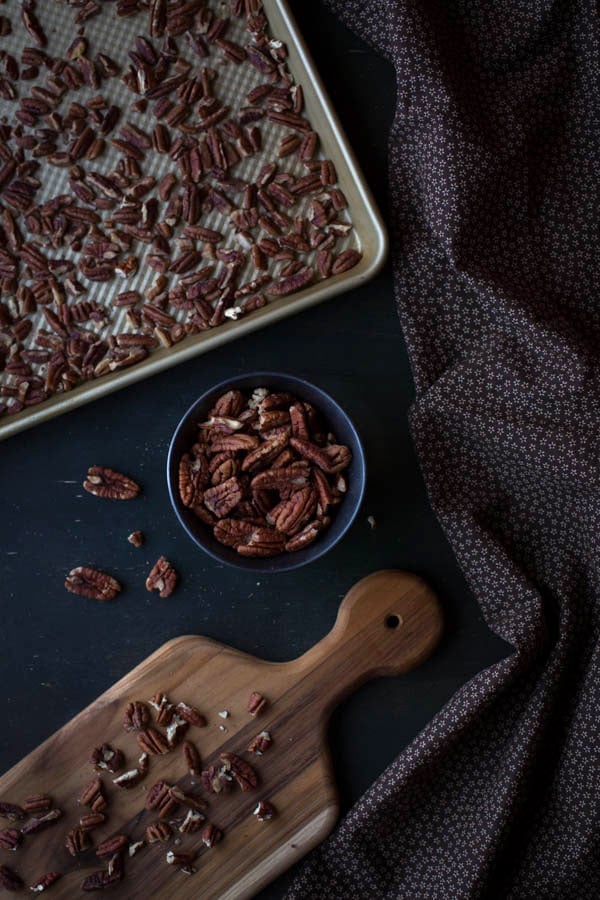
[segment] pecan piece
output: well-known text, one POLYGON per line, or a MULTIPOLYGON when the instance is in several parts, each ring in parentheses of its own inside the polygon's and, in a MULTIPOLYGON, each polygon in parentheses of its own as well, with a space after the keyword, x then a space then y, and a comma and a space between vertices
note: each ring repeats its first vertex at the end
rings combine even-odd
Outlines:
POLYGON ((187 453, 180 459, 178 481, 180 497, 185 506, 192 508, 202 503, 204 489, 210 480, 206 458, 202 453, 193 457, 187 453))
POLYGON ((224 518, 217 522, 214 527, 213 534, 218 541, 226 546, 235 547, 246 539, 250 537, 254 530, 254 526, 250 523, 243 520, 230 518, 224 518))
POLYGON ((120 834, 109 838, 99 844, 96 849, 96 855, 101 858, 107 858, 112 857, 116 854, 125 850, 129 843, 129 839, 126 835, 120 834))
POLYGON ((182 702, 181 702, 176 705, 175 709, 179 717, 183 719, 189 724, 196 727, 202 727, 206 726, 206 718, 194 707, 182 702))
POLYGON ((164 735, 154 727, 150 727, 140 732, 136 735, 138 744, 143 751, 150 754, 161 755, 168 753, 171 749, 164 735))
POLYGON ((171 827, 166 821, 158 821, 146 827, 145 834, 146 840, 149 844, 159 842, 167 841, 171 836, 171 827))
POLYGON ((110 468, 99 466, 93 466, 88 469, 87 477, 83 483, 84 490, 98 497, 116 500, 127 500, 135 498, 141 491, 140 486, 130 478, 110 468))
POLYGON ((255 449, 259 444, 259 438, 255 436, 238 433, 229 435, 224 435, 217 433, 211 442, 211 450, 213 453, 224 452, 230 452, 234 453, 242 451, 247 451, 255 449))
POLYGON ((290 536, 298 532, 315 513, 317 502, 317 493, 312 487, 309 486, 293 493, 289 499, 281 503, 267 515, 267 521, 284 534, 290 536))
POLYGON ((0 832, 0 848, 10 850, 16 850, 22 840, 22 836, 20 831, 16 829, 2 829, 0 832))
POLYGON ((208 793, 220 793, 228 791, 231 787, 232 777, 227 769, 223 767, 210 766, 202 771, 200 776, 202 785, 208 793))
POLYGON ((80 826, 78 826, 67 833, 65 840, 65 847, 72 856, 76 856, 80 853, 84 852, 93 845, 88 832, 80 826))
POLYGON ((54 809, 40 817, 36 817, 29 820, 21 829, 21 833, 25 835, 37 833, 53 825, 62 815, 62 811, 59 809, 54 809))
POLYGON ((146 704, 141 701, 135 701, 128 704, 125 711, 124 725, 125 731, 143 730, 149 723, 151 719, 150 712, 146 704))
POLYGON ((142 531, 137 530, 133 532, 129 535, 127 539, 134 547, 138 548, 142 546, 144 542, 144 535, 142 531))
POLYGON ((221 396, 217 401, 209 413, 209 416, 224 416, 237 418, 237 417, 244 407, 246 401, 243 393, 237 390, 230 390, 221 396))
POLYGON ((45 812, 52 808, 53 802, 51 797, 45 794, 36 794, 38 795, 33 795, 26 799, 23 805, 25 811, 29 813, 36 813, 45 812))
POLYGON ((36 880, 34 884, 30 886, 30 890, 34 893, 40 893, 46 890, 62 877, 60 872, 55 871, 46 873, 36 880))
POLYGON ((177 584, 178 576, 176 571, 168 560, 162 555, 157 561, 150 572, 145 582, 147 591, 151 591, 155 590, 159 592, 159 596, 164 599, 171 595, 177 584))
POLYGON ((78 800, 81 805, 89 807, 95 812, 101 812, 106 809, 108 805, 103 793, 103 786, 100 778, 95 778, 83 790, 78 800))
POLYGON ((118 749, 115 750, 110 744, 102 744, 99 748, 95 748, 91 755, 90 762, 97 770, 105 770, 113 774, 117 773, 123 766, 125 761, 124 754, 118 749))
POLYGON ((186 766, 188 770, 189 774, 192 778, 199 776, 201 769, 201 763, 198 751, 195 745, 191 741, 187 740, 182 743, 182 752, 186 766))
POLYGON ((333 474, 338 473, 347 468, 350 463, 352 458, 352 454, 349 448, 344 445, 332 444, 324 448, 329 461, 329 466, 328 473, 333 474))
POLYGON ((120 881, 123 875, 122 871, 116 871, 110 872, 107 870, 99 870, 87 876, 81 883, 81 889, 87 892, 104 889, 120 881))
POLYGON ((18 805, 6 802, 0 802, 0 817, 5 818, 11 821, 16 821, 25 818, 25 811, 18 805))
POLYGON ((303 549, 313 543, 321 531, 329 525, 330 521, 329 517, 324 517, 315 520, 306 525, 302 530, 286 541, 285 546, 286 551, 291 552, 295 552, 303 549))
POLYGON ((91 831, 103 824, 106 820, 106 815, 101 812, 92 813, 81 815, 79 823, 79 827, 85 831, 91 831))
POLYGON ((247 710, 253 717, 259 714, 263 711, 267 704, 266 698, 258 692, 253 691, 250 695, 247 704, 247 710))
POLYGON ((65 588, 76 595, 100 601, 106 601, 114 599, 121 592, 121 586, 117 580, 102 571, 85 566, 79 566, 70 571, 65 580, 65 588))
POLYGON ((0 887, 1 887, 8 891, 14 892, 22 890, 25 886, 23 881, 17 873, 6 865, 0 865, 0 887))
POLYGON ((220 754, 220 759, 227 772, 229 770, 243 792, 246 792, 256 787, 258 783, 258 777, 252 766, 235 754, 227 752, 220 754))
POLYGON ((274 816, 276 811, 272 803, 267 800, 261 800, 253 811, 253 815, 255 815, 258 821, 263 822, 272 819, 274 816))
POLYGON ((143 780, 145 773, 139 768, 135 768, 124 773, 113 780, 113 782, 116 786, 124 789, 128 789, 132 788, 138 784, 143 780))
POLYGON ((205 819, 204 815, 198 811, 193 809, 190 809, 181 823, 178 830, 182 833, 194 833, 200 830, 205 819))
POLYGON ((211 848, 222 839, 222 832, 211 823, 208 823, 203 829, 200 838, 207 848, 211 848))
POLYGON ((158 809, 169 794, 169 786, 165 781, 161 780, 151 787, 146 797, 145 808, 148 810, 158 809))
POLYGON ((280 491, 283 488, 292 488, 296 490, 307 485, 310 471, 308 463, 304 462, 298 462, 286 467, 273 468, 260 472, 254 476, 251 482, 251 486, 252 490, 276 490, 280 491))
POLYGON ((238 479, 234 476, 226 481, 207 490, 204 495, 204 505, 218 518, 224 518, 235 508, 242 498, 242 488, 238 479))
POLYGON ((247 748, 248 752, 254 753, 257 755, 262 755, 273 743, 270 732, 266 731, 262 731, 251 741, 247 748))
POLYGON ((285 432, 273 438, 266 441, 248 454, 244 459, 241 466, 242 471, 253 473, 270 465, 282 451, 288 442, 289 437, 285 432))
POLYGON ((276 555, 282 552, 284 548, 285 539, 283 535, 275 529, 271 528, 258 526, 254 528, 252 534, 243 544, 239 544, 236 549, 241 556, 262 558, 276 555))
POLYGON ((166 862, 170 865, 176 865, 183 868, 189 868, 195 859, 197 854, 193 852, 182 852, 168 851, 166 855, 166 862))

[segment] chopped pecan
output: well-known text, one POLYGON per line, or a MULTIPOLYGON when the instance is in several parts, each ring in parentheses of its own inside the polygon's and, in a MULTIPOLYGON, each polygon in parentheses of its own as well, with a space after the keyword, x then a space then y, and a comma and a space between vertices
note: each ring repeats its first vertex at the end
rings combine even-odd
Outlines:
POLYGON ((164 821, 160 820, 146 827, 145 834, 146 841, 150 844, 153 843, 166 841, 171 837, 172 831, 170 825, 164 821))
POLYGON ((267 514, 267 521, 276 527, 278 531, 286 535, 290 536, 298 532, 315 513, 317 502, 317 494, 313 487, 308 486, 298 491, 294 492, 288 500, 283 501, 273 510, 267 514))
POLYGON ((100 778, 96 778, 89 782, 82 792, 78 800, 81 805, 89 807, 95 812, 102 812, 108 805, 103 793, 103 786, 100 778))
POLYGON ((30 890, 34 893, 40 893, 46 890, 62 877, 60 872, 52 871, 43 875, 31 885, 30 890))
POLYGON ((168 753, 171 749, 165 736, 159 731, 153 727, 149 727, 144 730, 139 732, 136 736, 139 747, 146 753, 157 755, 163 755, 168 753))
POLYGON ((218 416, 237 417, 244 407, 245 403, 245 398, 243 393, 237 390, 230 390, 221 396, 210 411, 208 416, 218 416))
POLYGON ((96 849, 96 855, 101 858, 107 858, 111 857, 115 854, 119 853, 126 849, 129 843, 129 839, 126 835, 120 834, 111 837, 105 840, 98 845, 96 849))
POLYGON ((102 744, 99 748, 95 748, 91 755, 90 762, 97 770, 105 770, 113 774, 117 773, 123 766, 125 759, 121 750, 115 749, 110 744, 102 744))
POLYGON ((134 547, 138 548, 142 546, 144 542, 144 536, 143 532, 138 530, 131 533, 128 537, 128 542, 132 544, 134 547))
POLYGON ((49 795, 43 794, 31 795, 26 799, 23 805, 24 809, 27 813, 38 813, 47 811, 52 807, 53 803, 52 799, 49 795))
POLYGON ((352 454, 349 448, 344 445, 332 444, 324 448, 329 461, 329 467, 327 471, 331 474, 338 473, 347 468, 350 463, 352 458, 352 454))
POLYGON ((128 704, 125 711, 124 726, 126 731, 142 730, 148 725, 151 719, 150 712, 145 703, 141 701, 135 701, 128 704))
POLYGON ((92 843, 88 831, 79 826, 67 832, 65 840, 65 846, 69 853, 74 856, 84 852, 92 846, 92 843))
POLYGON ((262 755, 273 744, 270 732, 266 731, 262 731, 251 741, 247 748, 248 752, 254 753, 258 755, 262 755))
POLYGON ((187 740, 182 743, 182 752, 186 766, 191 777, 194 778, 199 776, 201 769, 201 763, 198 751, 195 745, 191 741, 187 740))
POLYGON ((251 486, 252 490, 275 490, 279 491, 286 488, 290 488, 297 490, 307 485, 310 472, 309 464, 303 461, 298 463, 293 463, 289 466, 268 469, 255 475, 251 482, 251 486))
POLYGON ((204 505, 218 518, 224 518, 235 508, 242 498, 242 488, 238 479, 234 476, 226 481, 207 490, 204 495, 204 505))
POLYGON ((255 449, 259 443, 259 438, 252 435, 238 433, 229 435, 217 434, 211 443, 211 449, 212 453, 249 451, 255 449))
POLYGON ((249 697, 247 704, 247 710, 253 717, 259 714, 263 711, 267 704, 266 698, 258 692, 252 692, 249 697))
POLYGON ((200 776, 202 785, 208 793, 220 793, 228 791, 231 787, 232 780, 232 776, 227 768, 214 766, 210 766, 202 771, 200 776))
POLYGON ((43 816, 30 819, 21 829, 21 833, 25 835, 37 833, 55 824, 62 815, 62 811, 59 809, 52 809, 43 816))
POLYGON ((16 829, 2 829, 0 832, 0 849, 16 850, 22 840, 22 836, 20 831, 16 829))
POLYGON ((148 792, 146 799, 145 806, 147 810, 151 810, 158 809, 169 794, 169 786, 165 781, 161 780, 152 786, 148 792))
POLYGON ((200 837, 207 848, 211 848, 222 839, 222 832, 211 823, 208 823, 202 830, 200 837))
POLYGON ((237 755, 229 752, 221 753, 219 759, 220 759, 226 771, 230 771, 243 792, 246 792, 256 787, 258 783, 258 777, 252 766, 237 755))
POLYGON ((130 478, 110 468, 99 466, 93 466, 88 469, 87 477, 83 484, 85 490, 98 497, 117 500, 127 500, 135 498, 141 491, 140 486, 130 478))
POLYGON ((185 703, 181 702, 176 705, 175 709, 179 717, 183 719, 189 724, 196 727, 202 727, 206 726, 206 718, 194 707, 190 706, 185 703))
POLYGON ((6 865, 0 865, 0 887, 4 888, 5 890, 14 892, 22 890, 25 886, 23 881, 17 873, 6 865))
POLYGON ((5 818, 11 821, 16 821, 25 818, 25 811, 19 806, 15 804, 6 802, 0 802, 0 817, 5 818))
POLYGON ((272 556, 281 553, 285 543, 283 535, 275 529, 271 528, 258 526, 254 528, 250 537, 246 539, 244 543, 237 545, 236 550, 242 556, 259 558, 272 556))
POLYGON ((274 816, 276 811, 272 803, 267 800, 260 800, 253 812, 253 813, 260 822, 272 819, 274 816))
POLYGON ((241 466, 242 471, 253 473, 270 465, 282 451, 288 442, 289 438, 287 433, 283 433, 273 438, 266 441, 248 454, 244 459, 241 466))
POLYGON ((80 596, 101 601, 113 600, 121 591, 121 586, 118 581, 111 576, 101 571, 85 566, 78 566, 69 572, 65 581, 65 588, 69 591, 80 596))
POLYGON ((178 578, 177 573, 169 561, 162 555, 157 561, 150 572, 146 580, 146 589, 149 591, 157 590, 161 598, 166 598, 170 596, 175 588, 178 578))

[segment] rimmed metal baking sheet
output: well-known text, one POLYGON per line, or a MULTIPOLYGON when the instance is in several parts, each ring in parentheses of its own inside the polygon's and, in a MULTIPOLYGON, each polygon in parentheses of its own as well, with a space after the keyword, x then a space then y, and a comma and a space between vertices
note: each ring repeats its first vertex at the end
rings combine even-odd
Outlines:
MULTIPOLYGON (((147 359, 130 368, 81 384, 69 392, 56 394, 47 400, 0 420, 0 440, 163 370, 293 314, 364 283, 375 275, 384 263, 387 251, 386 231, 369 189, 285 0, 264 0, 264 8, 268 18, 272 35, 286 43, 289 54, 287 64, 296 82, 302 84, 305 97, 306 116, 320 136, 322 157, 333 160, 338 174, 338 184, 348 200, 348 213, 354 227, 348 246, 359 247, 363 258, 356 267, 344 273, 314 284, 303 290, 271 302, 266 306, 247 316, 193 336, 169 348, 154 350, 147 359)), ((141 282, 116 287, 114 283, 97 286, 96 291, 137 288, 142 290, 151 283, 156 274, 150 270, 140 273, 141 282)), ((248 83, 239 84, 239 77, 232 89, 246 93, 254 84, 248 83)), ((121 315, 115 316, 106 334, 118 329, 121 315)), ((275 130, 268 139, 274 148, 282 132, 275 130)), ((49 184, 43 201, 60 190, 49 184)), ((118 21, 121 28, 126 29, 129 23, 127 19, 118 21)), ((87 30, 93 35, 95 20, 91 20, 87 30)), ((236 70, 231 68, 228 75, 235 82, 236 70)), ((164 173, 153 169, 148 173, 159 176, 164 173)), ((88 300, 102 295, 89 293, 88 300)), ((209 227, 213 224, 209 219, 202 222, 209 227)), ((64 38, 68 41, 72 36, 67 33, 64 38)), ((65 171, 58 169, 57 178, 65 171)), ((265 161, 261 153, 261 165, 265 161)))

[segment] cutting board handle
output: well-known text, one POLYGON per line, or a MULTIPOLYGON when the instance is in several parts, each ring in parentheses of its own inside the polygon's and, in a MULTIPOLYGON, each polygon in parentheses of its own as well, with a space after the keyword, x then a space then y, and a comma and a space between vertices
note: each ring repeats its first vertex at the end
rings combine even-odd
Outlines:
POLYGON ((302 670, 312 683, 317 678, 322 687, 319 706, 332 707, 360 684, 376 676, 403 674, 425 661, 435 648, 442 634, 442 616, 439 604, 433 592, 421 578, 413 574, 397 570, 384 570, 369 575, 353 586, 342 601, 334 627, 322 640, 301 657, 302 670))

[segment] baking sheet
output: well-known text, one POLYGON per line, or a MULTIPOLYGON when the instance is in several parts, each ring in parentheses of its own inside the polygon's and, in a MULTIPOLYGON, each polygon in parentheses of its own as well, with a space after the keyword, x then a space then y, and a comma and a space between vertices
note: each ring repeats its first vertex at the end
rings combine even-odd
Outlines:
MULTIPOLYGON (((374 276, 384 262, 387 246, 383 224, 288 8, 284 0, 265 0, 264 8, 269 20, 271 35, 286 42, 289 54, 287 65, 296 82, 302 84, 305 96, 305 114, 320 137, 321 149, 316 158, 330 158, 336 166, 339 186, 346 196, 349 205, 348 214, 354 228, 349 237, 335 246, 338 253, 347 247, 357 247, 363 254, 361 262, 346 273, 318 282, 299 292, 270 302, 266 307, 237 320, 189 337, 172 347, 152 351, 148 358, 132 367, 80 385, 71 391, 55 395, 41 403, 0 419, 0 439, 183 361, 351 288, 374 276)), ((94 48, 107 50, 124 67, 135 35, 146 30, 146 15, 117 19, 107 11, 86 23, 86 34, 94 48)), ((73 7, 50 0, 38 0, 37 13, 48 33, 50 54, 63 54, 74 36, 73 7)), ((244 95, 257 84, 264 82, 264 77, 251 67, 224 63, 218 66, 218 96, 244 95)), ((275 158, 277 143, 288 130, 270 123, 262 128, 263 151, 237 165, 233 174, 250 181, 270 158, 275 158)), ((134 278, 93 285, 85 299, 108 303, 109 296, 124 290, 144 291, 156 278, 156 271, 142 267, 134 278)), ((0 40, 1 48, 20 56, 20 46, 33 44, 30 37, 24 39, 16 0, 0 7, 13 21, 14 33, 0 40)), ((128 110, 125 117, 149 131, 144 114, 133 111, 130 104, 137 98, 117 79, 111 79, 109 100, 128 110)), ((67 170, 46 165, 49 175, 36 197, 41 203, 60 193, 69 193, 67 170)), ((131 330, 125 320, 125 311, 111 308, 111 321, 105 328, 85 323, 102 337, 131 330)), ((143 171, 158 178, 175 167, 169 158, 151 154, 152 167, 143 171)), ((108 172, 120 155, 112 148, 96 163, 88 163, 86 167, 108 172)), ((280 169, 299 175, 307 172, 294 156, 280 160, 280 169)), ((198 224, 224 231, 224 219, 214 210, 198 224)), ((103 93, 103 84, 100 89, 84 88, 67 96, 82 103, 93 93, 103 93)), ((234 20, 235 26, 229 36, 234 40, 243 33, 243 24, 234 20)), ((218 3, 209 4, 224 16, 228 11, 228 4, 218 3)), ((308 194, 294 211, 300 215, 311 200, 308 194)), ((239 278, 242 283, 254 274, 250 268, 239 278)), ((232 234, 220 247, 235 246, 232 234)), ((33 345, 34 328, 23 346, 33 345)), ((193 62, 198 60, 189 53, 181 53, 193 62)), ((185 314, 169 311, 178 320, 185 314)), ((211 54, 209 64, 215 67, 215 57, 211 54)), ((69 257, 70 250, 60 254, 69 257)), ((142 260, 144 251, 137 251, 142 260)))

